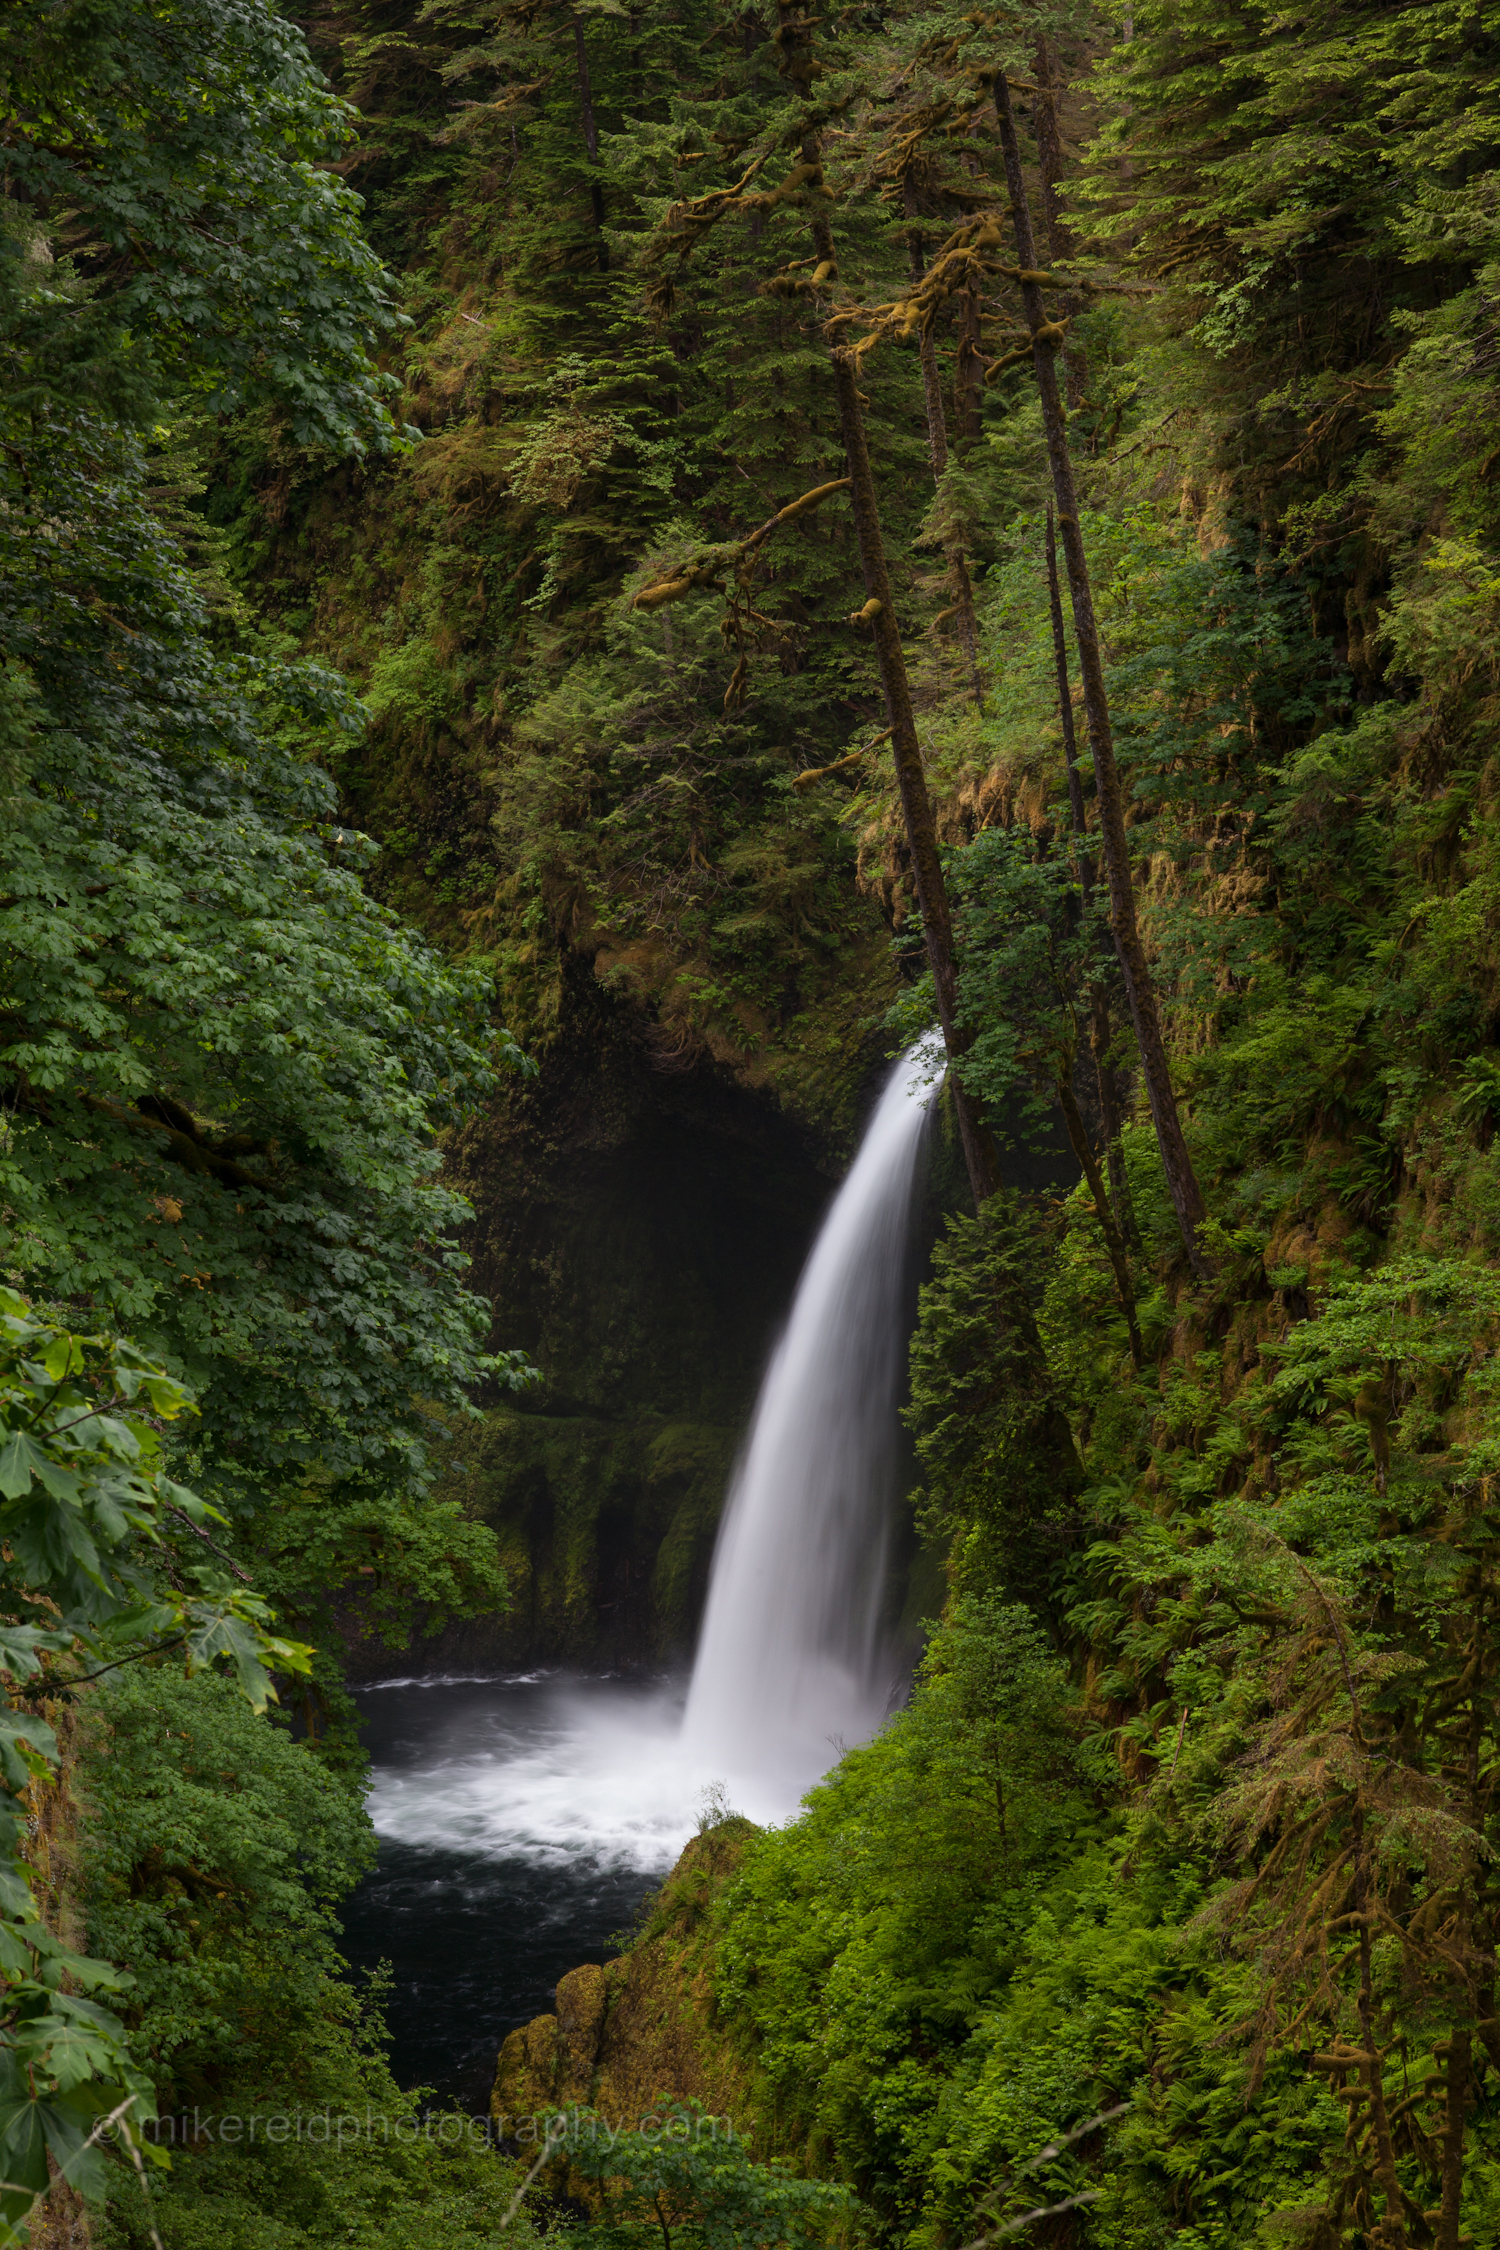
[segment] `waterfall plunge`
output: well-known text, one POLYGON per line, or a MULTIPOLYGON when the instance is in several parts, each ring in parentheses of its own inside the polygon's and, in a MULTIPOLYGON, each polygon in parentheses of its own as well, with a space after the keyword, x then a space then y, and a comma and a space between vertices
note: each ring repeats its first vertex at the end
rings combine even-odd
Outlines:
POLYGON ((726 1511, 686 1714, 673 1690, 540 1674, 503 1680, 409 1680, 384 1683, 397 1700, 373 1777, 369 1806, 399 1898, 423 1925, 447 1886, 464 1900, 485 1899, 492 1869, 497 1913, 517 1912, 515 1885, 543 1870, 565 1913, 588 1902, 609 1870, 665 1871, 683 1847, 705 1787, 721 1783, 734 1806, 760 1821, 785 1819, 846 1743, 869 1737, 889 1704, 891 1656, 881 1647, 881 1611, 899 1468, 897 1411, 904 1362, 909 1209, 938 1050, 922 1042, 896 1065, 803 1273, 785 1333, 767 1372, 726 1511))
POLYGON ((684 1761, 723 1774, 734 1801, 753 1813, 769 1799, 784 1811, 830 1765, 842 1744, 867 1738, 885 1715, 891 1683, 881 1663, 880 1626, 899 1465, 897 1411, 904 1374, 908 1235, 912 1194, 938 1051, 930 1038, 910 1048, 892 1070, 857 1155, 804 1268, 785 1333, 769 1366, 727 1504, 683 1726, 684 1761))

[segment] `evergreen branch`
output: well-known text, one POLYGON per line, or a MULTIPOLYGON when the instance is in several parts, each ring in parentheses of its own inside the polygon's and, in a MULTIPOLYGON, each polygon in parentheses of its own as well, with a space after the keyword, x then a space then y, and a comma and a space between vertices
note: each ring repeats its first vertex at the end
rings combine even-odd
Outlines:
POLYGON ((735 545, 710 549, 695 561, 684 565, 667 578, 637 592, 631 607, 650 610, 682 597, 697 588, 713 585, 727 570, 755 552, 771 533, 819 507, 825 498, 850 486, 847 476, 819 485, 784 507, 748 537, 735 545))

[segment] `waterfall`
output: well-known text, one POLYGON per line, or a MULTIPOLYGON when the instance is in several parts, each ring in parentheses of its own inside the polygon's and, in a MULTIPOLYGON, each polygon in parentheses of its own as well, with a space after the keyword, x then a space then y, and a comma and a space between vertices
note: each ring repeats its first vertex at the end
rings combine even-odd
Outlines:
POLYGON ((891 1683, 881 1663, 881 1616, 900 1465, 898 1410, 905 1364, 910 1209, 938 1051, 930 1038, 917 1043, 896 1064, 803 1272, 786 1329, 767 1370, 727 1503, 683 1725, 682 1750, 693 1766, 722 1774, 741 1810, 772 1797, 783 1810, 835 1760, 842 1745, 868 1738, 885 1714, 891 1683))

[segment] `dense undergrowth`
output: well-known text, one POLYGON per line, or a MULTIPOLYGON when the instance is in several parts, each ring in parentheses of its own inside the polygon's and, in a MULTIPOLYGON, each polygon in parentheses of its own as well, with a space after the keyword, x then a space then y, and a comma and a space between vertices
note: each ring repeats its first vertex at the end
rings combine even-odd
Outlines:
MULTIPOLYGON (((1500 49, 1483 10, 1352 0, 1313 11, 1146 0, 1099 13, 844 12, 820 27, 823 77, 782 73, 806 25, 775 9, 348 0, 308 16, 311 47, 258 0, 22 0, 0 37, 0 903, 6 1312, 3 2233, 54 2168, 110 2192, 99 2239, 176 2250, 493 2240, 513 2194, 509 2167, 434 2138, 179 2147, 153 2220, 129 2165, 99 2166, 91 2123, 113 2111, 144 2147, 152 2108, 394 2105, 377 1997, 352 1996, 336 1957, 336 1902, 366 1863, 356 1757, 340 1726, 330 1601, 350 1585, 377 1629, 502 1599, 492 1540, 430 1490, 430 1449, 483 1382, 526 1379, 464 1283, 438 1135, 499 1098, 496 1065, 548 1067, 583 972, 636 1022, 662 1068, 712 1065, 843 1131, 872 1051, 931 1020, 909 866, 848 508, 836 494, 682 600, 635 606, 845 469, 823 324, 915 289, 946 238, 989 208, 1007 226, 993 70, 1010 70, 1050 261, 1083 529, 1125 798, 1131 874, 1208 1222, 1185 1244, 1159 1161, 1105 910, 1091 754, 1052 630, 1049 490, 1029 352, 983 267, 859 366, 895 596, 955 909, 963 1068, 995 1132, 1024 1140, 1071 1097, 1094 1176, 1069 1196, 997 1198, 949 1225, 912 1351, 920 1520, 949 1556, 951 1596, 910 1705, 707 1908, 715 2038, 755 2085, 758 2135, 805 2170, 853 2188, 818 2223, 927 2247, 1019 2238, 1115 2250, 1456 2250, 1500 2237, 1495 1370, 1500 1339, 1500 49), (267 1664, 302 1698, 310 1743, 253 1711, 267 1664), (836 272, 808 257, 809 209, 827 206, 836 272), (74 1857, 43 1853, 70 1785, 74 1857)), ((689 2180, 652 2219, 622 2188, 617 2232, 714 2237, 689 2180)))

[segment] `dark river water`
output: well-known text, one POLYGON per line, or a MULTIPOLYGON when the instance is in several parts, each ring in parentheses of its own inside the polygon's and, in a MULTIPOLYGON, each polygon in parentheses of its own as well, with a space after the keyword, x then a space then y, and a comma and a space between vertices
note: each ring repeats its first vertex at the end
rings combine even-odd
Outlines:
POLYGON ((484 1679, 398 1680, 361 1689, 358 1698, 374 1769, 370 1808, 379 1839, 379 1865, 343 1906, 343 1949, 356 1970, 387 1961, 394 1976, 387 2002, 393 2074, 404 2087, 422 2085, 472 2114, 486 2113, 499 2045, 509 2031, 550 2009, 557 1978, 579 1963, 609 1959, 612 1935, 627 1928, 695 1828, 704 1782, 686 1769, 677 1742, 682 1684, 536 1673, 484 1679))

